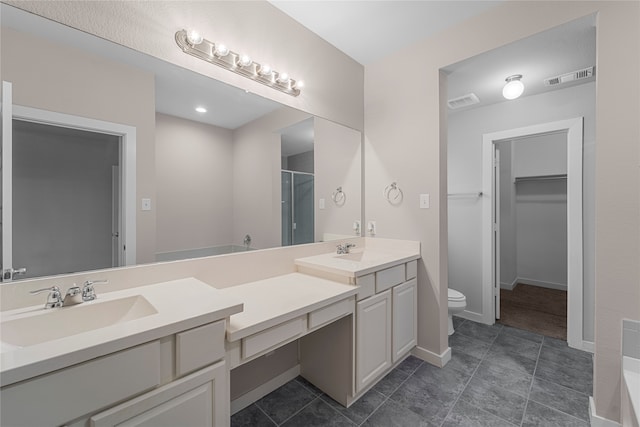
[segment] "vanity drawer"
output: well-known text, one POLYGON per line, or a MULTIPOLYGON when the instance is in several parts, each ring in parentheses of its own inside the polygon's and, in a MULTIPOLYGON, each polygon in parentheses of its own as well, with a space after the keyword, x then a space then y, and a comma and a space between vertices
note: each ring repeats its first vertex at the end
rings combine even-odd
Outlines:
POLYGON ((154 341, 142 345, 60 370, 2 388, 0 392, 1 410, 0 424, 4 426, 24 427, 61 425, 66 422, 108 406, 158 386, 161 381, 160 356, 160 341, 154 341))
POLYGON ((245 359, 253 356, 261 352, 269 349, 278 346, 288 340, 297 337, 306 331, 306 316, 302 316, 295 319, 254 334, 247 337, 242 340, 242 358, 245 359))
POLYGON ((330 322, 344 316, 345 315, 353 312, 354 301, 353 298, 348 298, 308 314, 308 327, 310 330, 330 322))
POLYGON ((413 260, 406 263, 406 279, 407 281, 417 277, 417 260, 413 260))
POLYGON ((356 285, 361 286, 356 296, 357 301, 360 301, 369 297, 376 293, 375 280, 375 274, 371 274, 359 277, 356 277, 356 285))
POLYGON ((376 272, 376 293, 382 292, 392 287, 401 283, 405 282, 405 264, 401 264, 396 266, 383 270, 376 272))
POLYGON ((176 334, 176 375, 181 376, 188 373, 213 363, 225 357, 225 321, 222 320, 176 334))

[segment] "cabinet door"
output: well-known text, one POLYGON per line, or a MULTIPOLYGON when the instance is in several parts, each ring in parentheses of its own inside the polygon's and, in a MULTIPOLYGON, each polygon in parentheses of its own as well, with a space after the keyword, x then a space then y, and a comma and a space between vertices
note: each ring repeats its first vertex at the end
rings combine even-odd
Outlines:
POLYGON ((392 298, 393 305, 392 309, 393 313, 393 351, 393 364, 397 361, 416 345, 417 341, 417 281, 414 279, 401 285, 394 287, 392 298))
POLYGON ((230 421, 229 406, 229 396, 227 390, 227 378, 226 365, 223 361, 145 394, 101 413, 91 416, 91 427, 124 426, 168 427, 183 426, 213 427, 228 426, 230 421))
POLYGON ((360 391, 380 374, 391 366, 391 291, 389 290, 361 301, 357 305, 356 332, 356 392, 360 391))

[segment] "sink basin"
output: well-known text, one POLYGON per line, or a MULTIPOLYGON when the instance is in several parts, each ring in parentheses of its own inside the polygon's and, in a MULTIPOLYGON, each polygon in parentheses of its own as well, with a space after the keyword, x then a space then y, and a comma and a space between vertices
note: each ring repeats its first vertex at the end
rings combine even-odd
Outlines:
POLYGON ((335 255, 334 258, 347 261, 366 263, 372 263, 377 262, 382 259, 389 256, 386 254, 372 251, 362 250, 355 250, 350 253, 341 255, 335 255))
POLYGON ((137 295, 118 299, 103 301, 98 300, 69 307, 33 311, 26 316, 4 321, 0 324, 1 347, 3 351, 42 343, 141 318, 157 313, 155 307, 142 296, 137 295))

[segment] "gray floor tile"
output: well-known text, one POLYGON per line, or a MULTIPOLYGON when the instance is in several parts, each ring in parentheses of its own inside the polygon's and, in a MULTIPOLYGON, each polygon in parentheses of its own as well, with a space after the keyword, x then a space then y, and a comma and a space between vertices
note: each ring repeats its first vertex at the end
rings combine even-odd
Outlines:
POLYGON ((541 348, 541 344, 517 336, 506 334, 500 334, 492 344, 491 350, 497 349, 499 348, 506 352, 512 352, 529 358, 533 360, 537 359, 541 348))
POLYGON ((447 417, 442 427, 515 427, 516 425, 508 422, 474 406, 460 399, 456 404, 453 409, 447 417))
POLYGON ((320 398, 316 399, 284 423, 282 426, 291 427, 322 427, 326 426, 345 427, 353 427, 355 424, 336 411, 328 404, 320 398))
POLYGON ((271 420, 254 404, 253 404, 231 416, 231 427, 274 427, 277 425, 271 420))
POLYGON ((481 359, 464 353, 459 351, 452 351, 451 360, 447 363, 446 367, 448 367, 465 373, 466 374, 471 375, 476 369, 479 366, 481 359))
POLYGON ((394 369, 376 384, 373 389, 382 394, 386 396, 392 395, 397 389, 409 376, 408 374, 397 369, 394 369))
POLYGON ((566 387, 587 395, 592 395, 593 389, 593 374, 592 370, 586 370, 558 364, 547 360, 539 359, 535 373, 535 377, 555 383, 566 387))
POLYGON ((452 349, 452 351, 459 351, 478 358, 483 358, 487 353, 491 345, 490 343, 485 342, 472 338, 456 333, 455 333, 449 337, 449 345, 452 349))
POLYGON ((293 380, 272 392, 256 402, 256 405, 261 409, 274 421, 278 424, 282 423, 317 397, 298 382, 293 380))
POLYGON ((471 376, 471 374, 467 374, 461 371, 451 368, 448 363, 443 369, 429 364, 424 364, 417 369, 413 376, 421 380, 425 383, 431 385, 435 385, 457 395, 463 391, 471 376))
POLYGON ((522 425, 524 427, 537 427, 541 426, 550 427, 588 427, 589 423, 543 405, 537 403, 529 400, 522 425))
POLYGON ((540 360, 547 360, 562 365, 571 366, 575 368, 591 371, 593 370, 593 360, 591 354, 583 351, 571 348, 567 346, 563 347, 556 347, 543 344, 540 356, 540 360))
POLYGON ((504 325, 501 331, 501 335, 509 335, 514 336, 532 341, 538 343, 542 343, 544 336, 533 332, 532 332, 504 325))
POLYGON ((489 325, 482 324, 475 322, 469 321, 465 322, 457 328, 455 328, 456 332, 466 336, 480 340, 486 342, 491 343, 498 335, 503 326, 499 324, 489 325))
POLYGON ((389 399, 394 401, 424 418, 429 422, 438 425, 442 423, 455 402, 458 394, 438 384, 432 383, 426 383, 413 376, 403 383, 389 399))
POLYGON ((321 398, 332 407, 355 423, 359 425, 375 411, 387 398, 387 397, 374 390, 370 390, 348 408, 346 408, 332 399, 328 395, 323 395, 321 398))
POLYGON ((388 400, 370 416, 362 426, 371 427, 434 427, 440 424, 432 424, 417 414, 409 410, 397 403, 391 400, 388 400))
POLYGON ((571 348, 568 345, 567 341, 555 338, 545 336, 544 339, 543 344, 546 346, 563 349, 566 348, 571 348))
POLYGON ((536 401, 536 402, 561 411, 578 418, 589 421, 589 396, 551 382, 536 378, 534 380, 529 399, 536 401))
POLYGON ((469 384, 460 397, 460 399, 483 410, 510 422, 516 424, 520 424, 525 410, 526 398, 475 377, 469 384))
POLYGON ((310 382, 303 377, 299 376, 295 378, 295 382, 296 381, 302 385, 308 390, 312 393, 317 396, 323 394, 323 392, 310 382))
POLYGON ((417 368, 421 366, 424 362, 420 359, 412 355, 410 355, 398 365, 396 369, 397 369, 410 375, 414 373, 417 368))
POLYGON ((536 365, 536 360, 525 356, 511 350, 506 350, 502 347, 498 346, 491 349, 484 360, 497 367, 503 367, 512 370, 518 371, 526 374, 533 375, 536 365))
POLYGON ((533 376, 518 370, 509 369, 493 360, 489 359, 482 362, 475 373, 474 378, 478 378, 487 383, 503 388, 526 398, 528 396, 532 381, 533 376))

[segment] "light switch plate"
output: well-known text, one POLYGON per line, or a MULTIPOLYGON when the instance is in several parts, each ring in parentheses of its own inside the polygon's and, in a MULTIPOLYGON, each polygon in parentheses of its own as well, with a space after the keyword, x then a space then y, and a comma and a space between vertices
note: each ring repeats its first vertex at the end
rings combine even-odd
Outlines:
POLYGON ((324 198, 320 198, 319 201, 319 209, 321 210, 325 209, 325 200, 324 198))
POLYGON ((430 208, 430 196, 427 192, 427 194, 420 194, 420 202, 419 204, 421 209, 426 209, 430 208))

